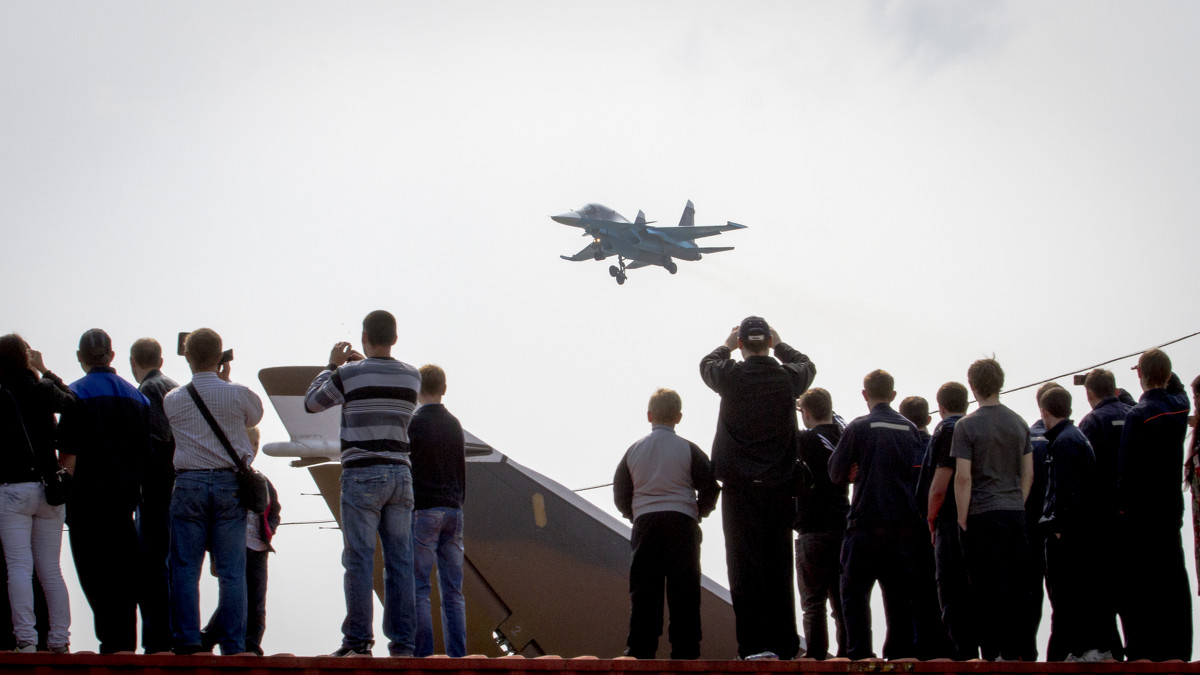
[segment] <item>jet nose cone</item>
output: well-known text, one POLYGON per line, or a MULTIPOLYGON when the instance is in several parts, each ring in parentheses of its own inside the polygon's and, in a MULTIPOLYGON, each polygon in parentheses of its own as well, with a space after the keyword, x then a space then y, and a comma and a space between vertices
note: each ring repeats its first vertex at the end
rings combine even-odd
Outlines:
POLYGON ((551 219, 562 224, 578 226, 580 222, 581 218, 580 214, 576 211, 571 210, 557 215, 551 216, 551 219))

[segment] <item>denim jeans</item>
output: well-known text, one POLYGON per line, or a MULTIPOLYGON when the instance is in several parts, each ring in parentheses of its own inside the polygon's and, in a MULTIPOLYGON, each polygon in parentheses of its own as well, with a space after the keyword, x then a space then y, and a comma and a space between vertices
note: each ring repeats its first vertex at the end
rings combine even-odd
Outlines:
POLYGON ((60 568, 60 556, 65 509, 63 505, 51 506, 45 502, 43 485, 38 482, 0 484, 0 533, 8 574, 8 588, 14 633, 18 642, 38 643, 35 623, 33 578, 35 567, 46 598, 49 616, 48 647, 66 646, 69 641, 70 614, 68 593, 60 568))
POLYGON ((218 579, 219 598, 215 615, 217 640, 224 655, 244 652, 246 614, 245 551, 246 509, 239 504, 237 478, 234 471, 183 471, 175 480, 170 509, 171 546, 170 565, 173 642, 176 649, 201 646, 199 583, 205 551, 211 551, 212 565, 218 579))
POLYGON ((413 521, 416 622, 415 656, 421 657, 433 654, 433 632, 430 597, 431 589, 431 575, 436 561, 441 606, 441 619, 446 655, 453 657, 466 656, 465 635, 465 606, 462 590, 464 551, 463 538, 463 516, 461 508, 435 507, 414 511, 413 521))
POLYGON ((384 562, 384 605, 383 630, 389 641, 389 655, 410 656, 414 653, 416 625, 414 592, 412 523, 413 497, 411 469, 405 464, 382 464, 371 466, 346 468, 342 471, 340 508, 344 547, 342 558, 347 615, 343 624, 343 647, 362 647, 373 641, 373 569, 376 533, 381 541, 384 562))

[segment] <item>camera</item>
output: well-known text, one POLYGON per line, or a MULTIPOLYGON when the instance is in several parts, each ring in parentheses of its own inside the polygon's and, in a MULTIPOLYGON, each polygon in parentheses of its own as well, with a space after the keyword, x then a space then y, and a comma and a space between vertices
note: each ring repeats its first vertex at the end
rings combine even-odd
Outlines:
MULTIPOLYGON (((185 341, 190 332, 178 332, 177 354, 181 356, 185 356, 185 341)), ((234 359, 233 350, 231 349, 226 349, 222 354, 220 362, 221 365, 230 362, 234 359)))
POLYGON ((1073 384, 1077 386, 1084 386, 1087 375, 1088 374, 1083 373, 1079 374, 1075 374, 1073 378, 1073 384))

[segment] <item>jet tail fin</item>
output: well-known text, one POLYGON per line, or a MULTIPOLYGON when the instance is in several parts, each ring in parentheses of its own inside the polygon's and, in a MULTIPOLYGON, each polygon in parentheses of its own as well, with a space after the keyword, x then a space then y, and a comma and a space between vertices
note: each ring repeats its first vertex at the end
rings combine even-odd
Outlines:
POLYGON ((679 225, 681 227, 690 227, 694 226, 694 221, 695 209, 692 201, 688 200, 680 220, 679 225))
POLYGON ((643 210, 639 210, 634 224, 638 226, 645 226, 647 223, 643 210))

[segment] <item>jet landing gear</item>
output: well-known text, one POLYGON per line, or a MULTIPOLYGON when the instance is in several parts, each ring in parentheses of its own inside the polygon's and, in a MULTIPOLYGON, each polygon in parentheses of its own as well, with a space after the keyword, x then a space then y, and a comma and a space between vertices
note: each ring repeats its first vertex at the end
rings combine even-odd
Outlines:
POLYGON ((678 268, 676 264, 669 259, 662 265, 669 273, 673 275, 677 272, 678 268))
POLYGON ((625 273, 626 266, 623 257, 618 256, 618 265, 612 265, 609 269, 610 275, 615 278, 618 285, 623 285, 627 278, 626 271, 625 273))

